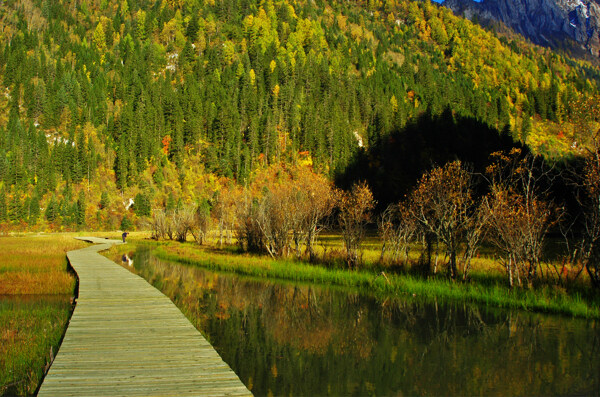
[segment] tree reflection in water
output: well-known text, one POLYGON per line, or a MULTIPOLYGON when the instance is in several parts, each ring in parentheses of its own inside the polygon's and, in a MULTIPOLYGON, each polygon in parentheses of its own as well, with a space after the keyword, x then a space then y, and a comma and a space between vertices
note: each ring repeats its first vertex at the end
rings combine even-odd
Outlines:
POLYGON ((142 251, 135 254, 135 271, 169 296, 202 332, 255 395, 532 395, 599 394, 600 390, 599 330, 597 322, 554 316, 495 310, 458 303, 424 302, 402 298, 380 300, 353 292, 327 288, 252 280, 161 261, 142 251))

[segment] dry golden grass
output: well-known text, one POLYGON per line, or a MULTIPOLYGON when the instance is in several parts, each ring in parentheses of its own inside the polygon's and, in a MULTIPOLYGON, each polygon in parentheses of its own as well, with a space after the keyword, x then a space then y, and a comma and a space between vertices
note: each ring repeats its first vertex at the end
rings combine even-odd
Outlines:
POLYGON ((71 308, 69 297, 74 293, 75 277, 67 272, 66 251, 85 247, 87 243, 74 239, 72 234, 58 234, 54 235, 27 235, 20 237, 0 237, 0 296, 5 295, 0 300, 0 394, 33 395, 49 365, 51 358, 51 348, 56 352, 70 314, 71 308))
POLYGON ((72 235, 61 235, 42 236, 35 235, 20 237, 0 237, 0 294, 69 294, 73 292, 75 282, 75 278, 67 272, 66 251, 86 247, 86 242, 75 240, 72 235))

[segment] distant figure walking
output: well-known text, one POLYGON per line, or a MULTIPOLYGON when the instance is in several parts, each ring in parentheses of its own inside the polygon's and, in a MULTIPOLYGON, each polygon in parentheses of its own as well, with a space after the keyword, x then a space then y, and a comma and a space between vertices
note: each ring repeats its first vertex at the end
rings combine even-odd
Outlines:
POLYGON ((124 244, 126 241, 126 237, 127 237, 129 233, 127 232, 123 232, 122 235, 122 240, 124 244))

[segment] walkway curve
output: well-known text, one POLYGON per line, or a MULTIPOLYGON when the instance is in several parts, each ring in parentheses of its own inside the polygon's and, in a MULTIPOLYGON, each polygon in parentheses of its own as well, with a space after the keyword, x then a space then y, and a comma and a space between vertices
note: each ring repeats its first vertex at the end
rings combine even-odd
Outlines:
POLYGON ((56 357, 39 391, 39 396, 147 396, 162 395, 185 396, 252 395, 249 391, 214 349, 167 297, 140 277, 97 253, 121 242, 117 240, 84 237, 79 239, 96 243, 83 249, 68 252, 67 256, 79 279, 79 297, 63 341, 56 357))

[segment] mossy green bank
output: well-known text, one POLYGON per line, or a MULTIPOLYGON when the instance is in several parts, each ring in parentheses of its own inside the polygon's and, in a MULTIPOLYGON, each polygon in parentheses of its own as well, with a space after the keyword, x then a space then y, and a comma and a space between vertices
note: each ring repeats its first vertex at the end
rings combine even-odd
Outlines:
MULTIPOLYGON (((401 274, 376 270, 352 270, 326 267, 291 259, 276 260, 268 257, 244 254, 228 251, 171 242, 145 242, 136 243, 150 248, 155 256, 162 259, 222 272, 229 272, 257 278, 338 286, 360 290, 362 292, 382 297, 403 296, 420 299, 439 299, 451 301, 459 301, 501 308, 526 310, 536 312, 551 313, 593 319, 600 318, 600 300, 597 295, 584 294, 549 285, 543 285, 528 289, 508 288, 500 277, 496 280, 488 278, 481 282, 475 277, 467 282, 452 281, 441 275, 426 278, 409 274, 401 274)), ((130 251, 133 245, 114 247, 120 252, 130 251)))

